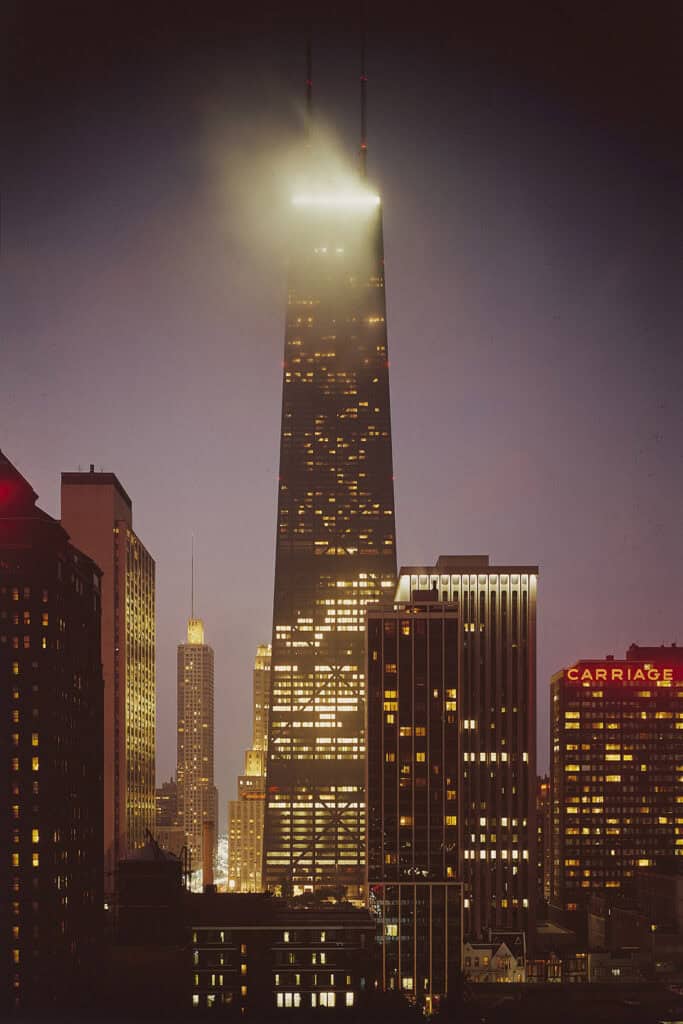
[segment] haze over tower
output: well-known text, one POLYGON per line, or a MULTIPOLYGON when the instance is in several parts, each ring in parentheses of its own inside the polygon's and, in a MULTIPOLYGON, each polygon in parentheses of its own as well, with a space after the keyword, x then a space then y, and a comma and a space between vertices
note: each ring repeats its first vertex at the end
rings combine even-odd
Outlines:
POLYGON ((346 185, 312 181, 308 189, 293 196, 284 361, 272 652, 272 682, 264 846, 265 887, 294 895, 306 891, 335 891, 355 900, 363 897, 365 855, 364 610, 394 586, 396 571, 395 534, 381 202, 364 180, 355 177, 346 185))

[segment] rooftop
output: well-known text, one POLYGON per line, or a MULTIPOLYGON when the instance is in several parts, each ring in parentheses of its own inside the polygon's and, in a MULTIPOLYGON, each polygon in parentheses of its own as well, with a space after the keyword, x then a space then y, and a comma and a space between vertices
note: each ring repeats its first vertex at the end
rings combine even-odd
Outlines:
POLYGON ((61 479, 62 485, 68 485, 111 486, 115 488, 128 506, 132 508, 132 502, 128 494, 120 482, 117 476, 113 473, 101 471, 95 471, 94 465, 91 463, 89 471, 65 472, 61 473, 61 479))
POLYGON ((473 573, 489 574, 514 573, 538 574, 539 570, 538 565, 491 565, 489 555, 440 555, 437 559, 435 565, 417 565, 401 566, 399 576, 410 575, 421 575, 473 573))

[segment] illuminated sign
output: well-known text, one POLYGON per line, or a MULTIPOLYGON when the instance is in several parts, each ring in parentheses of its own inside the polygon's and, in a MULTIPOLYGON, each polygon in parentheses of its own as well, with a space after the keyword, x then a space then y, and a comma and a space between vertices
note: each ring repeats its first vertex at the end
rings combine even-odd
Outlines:
POLYGON ((606 667, 585 667, 575 666, 567 670, 566 677, 568 681, 613 682, 644 682, 673 681, 673 669, 630 664, 619 667, 615 665, 606 667))

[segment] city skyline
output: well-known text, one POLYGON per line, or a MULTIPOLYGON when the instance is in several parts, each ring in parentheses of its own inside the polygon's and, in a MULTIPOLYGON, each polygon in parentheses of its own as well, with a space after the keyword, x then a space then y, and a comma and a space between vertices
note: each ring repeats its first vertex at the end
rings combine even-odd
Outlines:
MULTIPOLYGON (((465 98, 454 105, 454 87, 438 88, 446 58, 439 48, 429 69, 420 39, 407 73, 377 36, 370 50, 370 165, 386 196, 399 562, 425 562, 442 550, 489 550, 496 561, 532 560, 541 566, 543 602, 539 625, 539 769, 546 769, 549 676, 580 653, 598 658, 637 643, 656 645, 676 639, 676 581, 681 568, 674 510, 680 502, 680 409, 674 398, 681 357, 669 342, 678 302, 667 266, 675 266, 669 181, 658 119, 638 108, 626 127, 614 113, 615 94, 605 97, 612 154, 601 136, 602 119, 561 89, 533 102, 514 73, 500 71, 489 93, 471 67, 456 73, 465 98), (416 107, 407 105, 401 130, 408 166, 396 165, 398 123, 390 108, 417 83, 419 103, 441 124, 453 119, 452 143, 429 120, 419 132, 416 107), (532 140, 542 127, 544 152, 568 135, 582 159, 563 169, 569 143, 554 163, 532 140), (497 137, 499 167, 486 140, 510 113, 516 129, 497 137), (426 495, 432 512, 429 551, 420 519, 426 495), (591 238, 595 248, 590 269, 575 259, 591 238), (506 432, 505 424, 523 411, 519 432, 506 432), (442 218, 459 252, 440 237, 442 218), (636 153, 631 172, 619 167, 623 157, 636 153), (589 285, 595 278, 606 297, 600 301, 589 285), (654 597, 645 607, 636 595, 643 589, 654 597), (502 517, 498 486, 507 489, 502 517)), ((249 729, 251 652, 269 625, 275 512, 283 273, 278 249, 259 259, 250 248, 239 266, 239 200, 246 194, 220 156, 229 123, 254 147, 255 185, 259 185, 268 119, 249 127, 255 101, 242 112, 214 107, 231 77, 212 78, 202 95, 181 96, 185 78, 172 78, 174 107, 164 104, 148 76, 139 116, 112 114, 124 88, 114 74, 95 90, 99 101, 112 91, 103 126, 95 127, 96 101, 75 100, 60 80, 49 110, 58 114, 47 136, 53 150, 42 164, 35 140, 27 153, 33 164, 20 192, 17 162, 9 168, 11 211, 5 234, 6 342, 16 367, 0 420, 5 451, 35 485, 48 512, 58 511, 58 473, 92 461, 117 474, 136 502, 136 522, 159 568, 159 783, 174 769, 174 648, 186 616, 185 565, 191 532, 197 532, 198 587, 223 674, 217 678, 217 720, 235 722, 217 762, 216 781, 226 797, 249 729), (252 543, 246 553, 225 545, 224 521, 205 508, 198 523, 195 492, 204 493, 238 525, 248 521, 252 543), (189 421, 205 426, 178 448, 188 418, 167 418, 166 393, 187 396, 189 421), (178 258, 166 254, 174 220, 191 240, 178 258), (225 601, 224 583, 230 570, 246 578, 238 601, 225 601), (82 192, 80 158, 94 142, 101 146, 82 192), (114 427, 123 414, 136 436, 136 445, 123 444, 114 427), (237 441, 249 410, 243 392, 262 427, 237 441), (157 271, 145 271, 140 289, 125 264, 140 270, 138 250, 157 271), (128 132, 137 144, 135 165, 121 158, 128 132), (178 318, 167 281, 194 315, 178 318), (184 490, 177 488, 178 452, 189 467, 184 490), (151 124, 164 164, 143 139, 151 124), (238 352, 237 384, 228 377, 228 358, 238 352), (87 386, 98 365, 108 385, 87 386), (254 309, 265 280, 271 283, 262 309, 254 309), (120 173, 106 171, 113 156, 121 159, 120 173), (26 275, 29 244, 38 260, 26 275), (242 509, 246 490, 251 497, 248 520, 242 509), (72 408, 71 378, 80 401, 72 408)), ((320 104, 350 121, 356 102, 357 55, 351 40, 330 48, 323 32, 313 58, 320 56, 320 104)), ((273 73, 287 97, 272 115, 295 132, 301 63, 290 50, 280 54, 273 73)), ((263 74, 254 89, 257 104, 274 93, 263 74)), ((249 59, 264 55, 257 41, 249 59)))

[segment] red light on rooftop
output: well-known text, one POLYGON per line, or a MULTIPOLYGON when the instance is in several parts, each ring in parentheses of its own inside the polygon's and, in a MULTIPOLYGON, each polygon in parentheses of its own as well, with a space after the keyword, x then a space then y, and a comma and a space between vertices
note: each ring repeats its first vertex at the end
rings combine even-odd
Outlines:
POLYGON ((18 481, 11 479, 0 480, 0 506, 7 506, 14 502, 18 497, 20 493, 20 487, 18 481))

